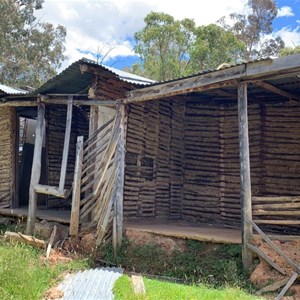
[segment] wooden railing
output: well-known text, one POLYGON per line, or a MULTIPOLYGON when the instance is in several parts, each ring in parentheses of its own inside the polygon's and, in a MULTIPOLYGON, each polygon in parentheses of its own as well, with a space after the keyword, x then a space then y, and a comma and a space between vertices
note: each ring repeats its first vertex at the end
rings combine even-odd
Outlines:
POLYGON ((120 106, 119 112, 116 116, 94 132, 92 136, 83 143, 78 137, 76 160, 73 187, 72 209, 70 229, 70 236, 76 236, 78 232, 79 221, 86 224, 90 227, 96 228, 96 244, 99 245, 104 241, 111 238, 111 232, 115 249, 120 245, 122 233, 122 213, 124 174, 124 118, 124 107, 120 106))
POLYGON ((253 221, 257 224, 287 225, 300 225, 300 197, 296 197, 280 196, 277 197, 273 196, 267 197, 252 197, 252 209, 253 221))

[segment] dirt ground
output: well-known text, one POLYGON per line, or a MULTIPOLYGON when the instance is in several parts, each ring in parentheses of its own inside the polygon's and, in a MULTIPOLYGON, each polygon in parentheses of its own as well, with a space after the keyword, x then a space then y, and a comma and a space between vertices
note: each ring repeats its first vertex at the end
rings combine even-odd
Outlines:
MULTIPOLYGON (((292 267, 278 254, 266 243, 259 239, 255 239, 254 242, 256 246, 272 259, 279 267, 285 271, 286 275, 283 275, 276 270, 272 267, 264 260, 260 258, 259 263, 256 267, 251 275, 250 279, 257 287, 262 288, 270 284, 283 279, 287 277, 291 277, 294 271, 292 267)), ((289 241, 287 242, 275 240, 274 244, 278 247, 293 261, 299 264, 300 260, 300 241, 289 241)), ((288 300, 300 300, 300 284, 299 279, 290 289, 286 294, 289 296, 282 298, 288 300)))

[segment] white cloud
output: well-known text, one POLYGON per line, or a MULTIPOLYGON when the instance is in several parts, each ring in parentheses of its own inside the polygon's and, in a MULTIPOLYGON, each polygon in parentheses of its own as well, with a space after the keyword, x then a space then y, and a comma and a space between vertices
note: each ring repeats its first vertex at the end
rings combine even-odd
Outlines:
POLYGON ((294 29, 292 29, 289 27, 283 27, 282 29, 275 33, 275 36, 280 36, 283 40, 285 42, 285 46, 290 47, 296 47, 294 46, 300 45, 300 26, 299 26, 294 29))
POLYGON ((96 53, 100 48, 104 54, 113 46, 113 50, 107 55, 106 60, 113 57, 126 56, 134 55, 133 47, 128 40, 133 38, 134 33, 143 28, 144 24, 143 18, 151 11, 156 11, 168 13, 178 19, 189 18, 193 18, 198 25, 213 23, 222 17, 232 12, 242 12, 245 7, 247 0, 232 0, 228 1, 212 0, 206 2, 205 5, 199 5, 199 2, 194 0, 185 0, 184 3, 180 0, 167 1, 161 0, 57 0, 48 0, 44 2, 43 10, 38 13, 38 17, 42 17, 42 21, 48 21, 54 24, 61 24, 67 28, 66 53, 68 57, 68 61, 63 64, 65 66, 84 56, 93 58, 92 53, 96 53))
POLYGON ((277 17, 285 17, 294 16, 294 14, 292 8, 288 6, 284 6, 278 9, 277 17))

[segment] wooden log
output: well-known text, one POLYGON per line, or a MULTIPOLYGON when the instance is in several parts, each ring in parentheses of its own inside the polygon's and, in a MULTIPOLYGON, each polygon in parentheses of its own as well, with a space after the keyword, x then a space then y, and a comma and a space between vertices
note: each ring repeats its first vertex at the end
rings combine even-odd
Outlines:
POLYGON ((283 202, 281 203, 290 202, 300 202, 300 197, 292 196, 271 196, 267 197, 252 197, 253 204, 255 202, 283 202))
POLYGON ((59 190, 62 191, 64 190, 66 175, 68 159, 70 141, 71 131, 72 120, 73 100, 73 96, 69 96, 68 102, 67 113, 66 125, 64 143, 63 154, 62 158, 61 169, 59 185, 59 190))
POLYGON ((39 184, 34 187, 35 192, 38 193, 42 194, 51 195, 61 198, 68 198, 70 191, 66 189, 61 190, 60 191, 58 187, 55 187, 44 185, 39 184))
POLYGON ((70 236, 78 236, 79 228, 80 203, 81 181, 82 162, 83 158, 83 136, 79 136, 77 139, 76 152, 76 158, 74 175, 73 184, 72 203, 71 212, 70 225, 69 230, 70 236))
POLYGON ((45 122, 44 118, 45 114, 45 108, 44 104, 38 104, 38 112, 35 137, 35 142, 33 158, 31 177, 29 192, 29 202, 28 215, 26 232, 32 235, 34 230, 35 223, 36 217, 37 195, 34 188, 39 183, 41 172, 41 166, 42 150, 43 140, 45 128, 45 122))
POLYGON ((117 249, 118 251, 121 247, 123 235, 123 209, 124 187, 125 165, 125 159, 126 133, 127 117, 126 112, 126 108, 124 104, 121 104, 119 108, 118 112, 120 116, 120 139, 118 145, 117 154, 119 159, 117 184, 118 184, 116 195, 117 195, 116 200, 116 221, 117 249))
POLYGON ((248 125, 248 120, 247 107, 248 103, 247 98, 247 83, 240 83, 238 86, 238 109, 239 131, 240 156, 240 160, 241 194, 242 216, 242 238, 243 248, 242 252, 243 262, 243 266, 246 271, 250 271, 253 261, 252 251, 247 247, 247 243, 251 244, 250 243, 252 236, 252 226, 245 220, 248 219, 252 220, 251 195, 251 187, 250 164, 249 144, 248 125))
POLYGON ((43 240, 38 239, 33 236, 23 234, 19 232, 17 232, 19 233, 6 231, 4 235, 4 239, 8 241, 15 241, 28 244, 35 247, 41 248, 45 248, 46 244, 47 243, 43 240))

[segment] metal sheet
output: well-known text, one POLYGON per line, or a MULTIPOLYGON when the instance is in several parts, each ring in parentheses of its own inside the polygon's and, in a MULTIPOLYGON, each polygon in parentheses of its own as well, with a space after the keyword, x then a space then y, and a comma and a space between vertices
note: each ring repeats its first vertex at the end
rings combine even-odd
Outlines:
POLYGON ((62 300, 113 300, 114 296, 112 290, 116 280, 123 274, 123 269, 119 268, 97 268, 83 271, 75 274, 71 274, 67 275, 63 282, 59 284, 58 289, 64 293, 62 300))

